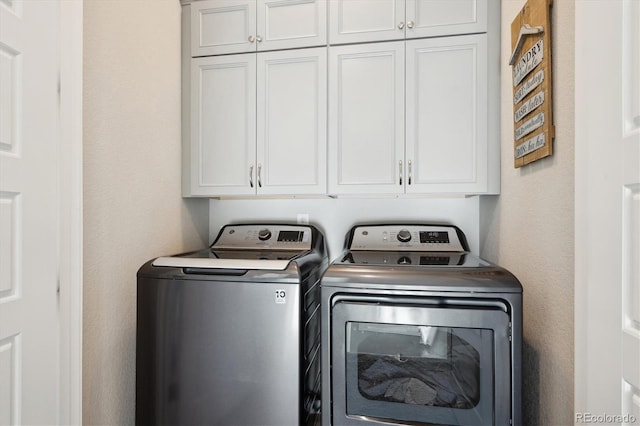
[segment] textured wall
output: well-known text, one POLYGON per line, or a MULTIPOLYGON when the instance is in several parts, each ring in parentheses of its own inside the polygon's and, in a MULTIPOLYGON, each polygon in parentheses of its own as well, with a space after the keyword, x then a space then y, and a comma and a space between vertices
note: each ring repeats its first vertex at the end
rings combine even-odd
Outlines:
POLYGON ((109 0, 84 2, 84 330, 83 357, 83 423, 117 425, 134 424, 135 374, 136 270, 147 260, 155 256, 201 247, 207 239, 208 203, 204 200, 184 202, 180 195, 180 7, 178 0, 109 0))
POLYGON ((513 168, 513 111, 511 69, 508 65, 510 54, 510 24, 523 5, 524 0, 502 0, 502 135, 501 196, 483 198, 481 202, 481 227, 486 233, 481 240, 481 252, 484 257, 510 269, 522 282, 524 289, 524 414, 527 425, 573 425, 573 385, 574 379, 573 358, 574 324, 573 317, 574 289, 573 271, 574 219, 574 7, 573 1, 555 1, 552 14, 552 27, 554 110, 556 136, 553 156, 518 169, 513 168))

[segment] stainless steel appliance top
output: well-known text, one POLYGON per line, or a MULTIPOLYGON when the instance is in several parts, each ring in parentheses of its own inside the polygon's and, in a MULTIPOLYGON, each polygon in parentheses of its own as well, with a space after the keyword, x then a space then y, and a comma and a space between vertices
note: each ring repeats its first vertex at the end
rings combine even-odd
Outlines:
POLYGON ((408 224, 385 224, 381 225, 359 225, 352 228, 348 234, 343 254, 331 264, 323 276, 322 285, 326 287, 373 289, 388 291, 403 290, 413 291, 515 293, 522 293, 522 287, 516 278, 507 270, 484 260, 469 252, 466 238, 460 228, 450 225, 408 224))
POLYGON ((317 239, 318 230, 310 226, 306 226, 275 224, 244 224, 240 225, 227 225, 220 232, 215 241, 209 249, 175 256, 161 257, 154 260, 152 265, 156 267, 193 268, 214 269, 271 270, 283 271, 287 268, 291 260, 310 252, 313 248, 314 239, 317 239))
POLYGON ((351 230, 347 239, 347 252, 334 263, 341 264, 369 265, 386 266, 394 265, 409 266, 446 266, 475 267, 488 266, 489 264, 476 257, 469 254, 465 236, 457 227, 449 225, 433 225, 398 224, 394 225, 368 225, 356 226, 351 230))
POLYGON ((434 252, 382 251, 370 251, 372 252, 350 250, 342 257, 333 263, 338 264, 343 264, 381 266, 415 266, 476 268, 489 266, 489 263, 467 252, 434 252))

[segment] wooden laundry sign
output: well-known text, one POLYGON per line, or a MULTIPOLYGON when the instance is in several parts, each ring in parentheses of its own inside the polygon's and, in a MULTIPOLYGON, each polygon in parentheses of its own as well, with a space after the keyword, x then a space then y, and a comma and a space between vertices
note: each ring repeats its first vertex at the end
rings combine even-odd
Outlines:
POLYGON ((514 166, 517 168, 539 159, 552 155, 553 149, 552 143, 555 135, 555 131, 552 120, 552 80, 551 57, 551 22, 550 15, 552 0, 528 0, 511 25, 512 54, 510 60, 512 67, 512 73, 514 112, 514 166))

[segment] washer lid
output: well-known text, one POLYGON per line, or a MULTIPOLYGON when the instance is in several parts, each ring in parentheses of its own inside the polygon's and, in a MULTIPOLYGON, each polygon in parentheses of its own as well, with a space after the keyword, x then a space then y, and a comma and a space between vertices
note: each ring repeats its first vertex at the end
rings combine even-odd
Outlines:
POLYGON ((220 259, 204 258, 182 257, 160 257, 154 260, 152 265, 158 267, 200 268, 203 269, 231 269, 254 270, 285 270, 291 261, 287 260, 263 260, 257 259, 253 260, 243 259, 220 259))
POLYGON ((283 271, 287 268, 292 260, 309 252, 312 247, 312 229, 308 226, 302 226, 275 224, 243 224, 239 225, 226 225, 220 232, 216 240, 209 249, 197 252, 174 256, 156 258, 151 265, 158 267, 166 267, 212 269, 271 270, 283 271))
POLYGON ((261 250, 220 250, 207 249, 196 252, 167 257, 160 257, 154 260, 152 266, 165 267, 194 268, 221 269, 233 269, 254 270, 258 269, 267 270, 283 270, 287 268, 290 261, 308 252, 305 251, 261 250))

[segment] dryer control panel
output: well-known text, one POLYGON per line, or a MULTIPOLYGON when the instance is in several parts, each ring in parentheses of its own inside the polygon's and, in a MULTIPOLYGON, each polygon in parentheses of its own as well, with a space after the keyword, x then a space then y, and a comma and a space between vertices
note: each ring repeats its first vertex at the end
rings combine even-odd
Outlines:
POLYGON ((311 249, 311 228, 304 226, 280 225, 227 225, 222 230, 216 241, 212 246, 213 249, 223 249, 246 250, 256 249, 259 250, 276 250, 303 251, 311 249))
POLYGON ((443 225, 372 225, 370 226, 357 226, 352 230, 350 250, 393 251, 415 251, 438 252, 464 252, 465 248, 458 234, 459 230, 455 227, 443 225))

